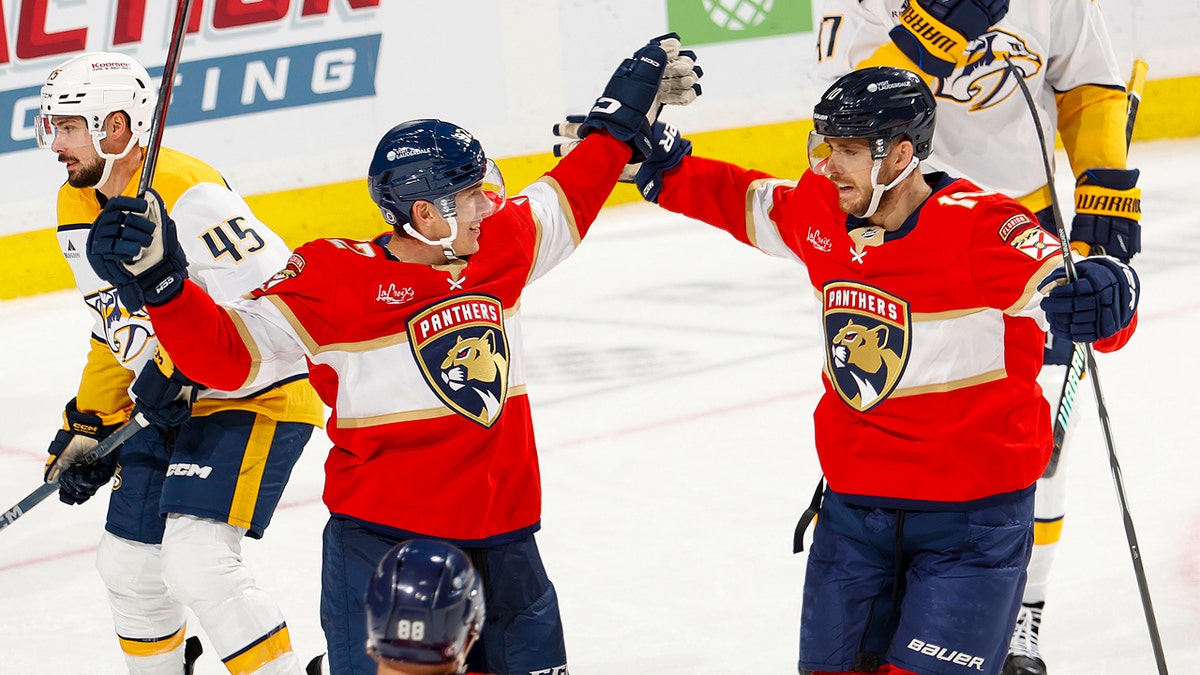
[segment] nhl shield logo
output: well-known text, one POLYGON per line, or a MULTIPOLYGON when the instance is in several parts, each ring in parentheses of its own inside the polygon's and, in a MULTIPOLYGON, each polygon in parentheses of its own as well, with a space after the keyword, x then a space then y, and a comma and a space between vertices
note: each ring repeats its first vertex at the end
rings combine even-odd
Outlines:
POLYGON ((407 329, 410 345, 427 383, 438 397, 455 412, 485 427, 490 427, 500 417, 507 395, 509 348, 504 331, 502 303, 494 297, 482 295, 465 295, 443 301, 421 311, 409 319, 407 329))
POLYGON ((911 312, 907 302, 873 287, 856 283, 837 281, 826 285, 823 294, 823 318, 825 334, 827 374, 839 396, 846 404, 859 411, 867 411, 882 402, 893 392, 901 377, 909 356, 911 312))

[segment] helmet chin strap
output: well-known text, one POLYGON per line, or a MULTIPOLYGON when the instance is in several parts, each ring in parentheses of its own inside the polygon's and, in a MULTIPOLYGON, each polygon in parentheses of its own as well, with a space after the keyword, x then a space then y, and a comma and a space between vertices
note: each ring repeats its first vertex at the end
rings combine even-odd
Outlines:
POLYGON ((868 209, 860 218, 866 220, 875 214, 884 192, 893 188, 909 175, 919 165, 919 161, 915 155, 904 170, 892 181, 886 185, 878 184, 878 176, 882 166, 882 159, 875 159, 872 169, 871 178, 873 193, 868 209))
POLYGON ((99 156, 105 160, 103 169, 99 180, 90 187, 98 188, 104 185, 110 177, 115 160, 121 159, 128 155, 133 148, 137 146, 140 134, 136 133, 132 134, 130 139, 125 148, 119 154, 112 154, 104 152, 100 147, 100 143, 106 134, 102 132, 93 134, 92 138, 94 148, 99 156))
POLYGON ((445 216, 450 228, 450 234, 446 237, 436 241, 431 240, 422 235, 409 223, 403 224, 403 230, 408 234, 418 240, 428 245, 441 247, 443 253, 446 257, 448 262, 452 262, 459 259, 453 248, 453 243, 457 236, 458 230, 456 215, 445 216))

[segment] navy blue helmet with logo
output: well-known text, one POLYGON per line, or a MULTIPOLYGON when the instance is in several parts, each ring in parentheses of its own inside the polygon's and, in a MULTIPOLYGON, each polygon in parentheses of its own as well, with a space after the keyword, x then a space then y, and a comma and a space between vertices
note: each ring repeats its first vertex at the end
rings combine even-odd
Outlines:
POLYGON ((461 669, 465 662, 466 653, 480 633, 484 619, 484 598, 481 578, 463 551, 445 542, 429 539, 414 539, 395 546, 381 560, 374 573, 367 593, 368 649, 377 656, 402 663, 430 665, 457 663, 461 669))
POLYGON ((900 136, 913 142, 916 158, 924 160, 930 155, 935 122, 935 100, 929 88, 919 76, 907 70, 881 66, 855 70, 843 76, 828 88, 814 108, 813 119, 815 132, 828 138, 864 138, 870 142, 873 156, 879 158, 886 156, 890 141, 900 136))
POLYGON ((482 146, 470 133, 455 124, 435 119, 419 119, 402 123, 389 130, 379 141, 369 168, 368 183, 371 197, 389 224, 399 226, 410 223, 412 206, 417 201, 431 201, 447 219, 454 215, 454 196, 459 192, 482 182, 489 168, 482 146))

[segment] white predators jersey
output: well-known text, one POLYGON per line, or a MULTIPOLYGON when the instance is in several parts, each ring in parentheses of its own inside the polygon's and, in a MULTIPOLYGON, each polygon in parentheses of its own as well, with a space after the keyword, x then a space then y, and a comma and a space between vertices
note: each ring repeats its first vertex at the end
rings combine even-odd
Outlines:
MULTIPOLYGON (((948 78, 933 78, 921 72, 937 99, 937 116, 932 155, 924 164, 926 171, 941 170, 1020 199, 1046 186, 1043 158, 1033 120, 1021 91, 1005 65, 1007 56, 1021 73, 1034 99, 1048 145, 1054 142, 1058 118, 1055 95, 1086 84, 1123 89, 1124 84, 1098 4, 1093 0, 1048 0, 1012 3, 1005 17, 994 28, 967 46, 968 65, 958 67, 948 78)), ((888 32, 898 24, 898 15, 907 0, 824 0, 821 6, 822 19, 818 32, 818 61, 813 78, 826 87, 846 72, 868 65, 891 65, 917 71, 916 67, 892 47, 888 32)), ((1078 171, 1092 167, 1073 167, 1078 171)))
MULTIPOLYGON (((219 302, 233 301, 252 290, 285 266, 291 251, 282 239, 256 218, 244 200, 207 164, 177 151, 162 148, 152 186, 163 198, 168 212, 176 226, 180 244, 188 260, 188 276, 219 302)), ((86 249, 90 225, 102 210, 96 189, 78 189, 64 184, 58 193, 58 239, 79 290, 93 315, 92 341, 105 344, 118 364, 136 376, 155 351, 158 339, 144 309, 131 313, 121 303, 113 286, 96 275, 87 260, 86 249)), ((304 362, 274 362, 263 364, 268 384, 308 376, 304 362)), ((251 397, 264 387, 228 392, 204 388, 199 399, 238 399, 251 397)), ((104 388, 117 383, 84 381, 80 388, 104 388)), ((135 175, 122 194, 135 195, 139 175, 135 175)), ((90 369, 84 375, 88 381, 90 369)))

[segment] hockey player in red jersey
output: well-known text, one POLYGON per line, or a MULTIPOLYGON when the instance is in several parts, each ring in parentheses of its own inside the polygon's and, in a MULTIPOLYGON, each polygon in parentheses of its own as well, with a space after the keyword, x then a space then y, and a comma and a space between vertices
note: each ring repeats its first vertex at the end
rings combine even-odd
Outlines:
POLYGON ((463 551, 442 541, 417 538, 400 544, 388 551, 375 569, 367 594, 367 650, 378 663, 377 675, 459 675, 466 672, 466 655, 480 635, 486 610, 482 580, 463 551))
POLYGON ((1032 546, 1033 485, 1046 465, 1052 442, 1048 410, 1037 383, 1046 328, 1062 339, 1117 349, 1133 330, 1138 288, 1134 270, 1114 258, 1096 257, 1076 261, 1078 281, 1066 283, 1060 244, 1025 207, 1008 197, 942 173, 923 174, 917 169, 934 142, 935 103, 929 88, 914 73, 894 68, 867 68, 841 77, 815 105, 809 151, 811 168, 795 182, 690 154, 691 144, 669 125, 657 124, 655 151, 635 176, 644 198, 722 229, 743 243, 806 265, 820 313, 825 347, 824 394, 814 414, 816 450, 827 482, 808 560, 801 623, 799 669, 804 673, 880 672, 928 675, 1001 672, 1032 546))
POLYGON ((251 383, 266 364, 307 359, 313 385, 333 412, 326 429, 334 445, 327 460, 324 498, 331 514, 324 536, 322 619, 333 673, 375 673, 376 665, 366 651, 364 599, 375 563, 396 543, 415 537, 434 537, 465 548, 481 575, 489 609, 478 644, 468 657, 470 668, 500 675, 531 672, 567 675, 567 660, 556 595, 544 569, 533 534, 540 528, 541 490, 521 346, 520 300, 524 287, 562 261, 579 245, 631 156, 641 159, 652 152, 650 137, 666 70, 683 91, 680 100, 698 92, 697 71, 673 35, 653 40, 620 65, 583 124, 590 133, 575 153, 515 197, 507 199, 499 173, 470 132, 440 120, 417 120, 394 126, 379 142, 369 169, 369 191, 391 229, 371 240, 323 239, 299 247, 285 268, 247 299, 218 307, 178 266, 173 223, 154 194, 146 200, 113 200, 98 221, 87 255, 100 276, 142 295, 165 344, 188 375, 212 387, 251 383))
MULTIPOLYGON (((1075 182, 1074 216, 1069 232, 1073 247, 1129 261, 1141 248, 1139 171, 1127 165, 1127 95, 1100 3, 1090 0, 1059 0, 1013 3, 1003 0, 822 0, 817 10, 824 18, 813 77, 826 85, 852 69, 882 64, 912 69, 928 82, 938 102, 938 144, 924 167, 969 177, 975 184, 1010 195, 1032 210, 1047 230, 1057 231, 1043 164, 1043 149, 1035 123, 1018 88, 1017 77, 1023 78, 1032 95, 1044 137, 1052 140, 1058 130, 1075 182), (953 42, 960 54, 948 58, 954 66, 940 69, 920 45, 932 43, 917 27, 932 23, 906 21, 912 14, 931 13, 956 26, 963 36, 953 42)), ((1073 344, 1048 336, 1039 382, 1050 403, 1057 447, 1035 493, 1035 539, 1022 606, 1012 638, 1004 675, 1044 675, 1047 671, 1039 649, 1039 632, 1054 557, 1064 524, 1069 458, 1073 453, 1075 423, 1085 415, 1071 409, 1074 382, 1064 391, 1068 367, 1082 368, 1073 344)))

